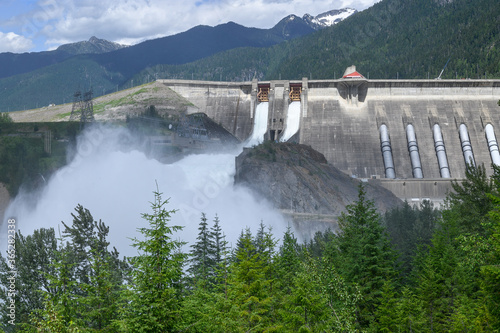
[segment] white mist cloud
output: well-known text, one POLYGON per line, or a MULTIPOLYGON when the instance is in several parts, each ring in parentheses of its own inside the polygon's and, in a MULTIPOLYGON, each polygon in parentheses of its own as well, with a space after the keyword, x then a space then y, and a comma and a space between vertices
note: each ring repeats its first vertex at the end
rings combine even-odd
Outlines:
POLYGON ((186 228, 177 235, 180 239, 191 243, 195 241, 202 211, 206 213, 210 222, 218 214, 226 239, 234 244, 242 229, 249 226, 255 234, 261 221, 266 225, 272 225, 276 238, 281 238, 287 224, 279 212, 272 209, 267 202, 257 200, 247 188, 233 187, 235 153, 227 153, 190 155, 172 164, 163 164, 154 159, 148 159, 142 152, 129 148, 134 145, 134 140, 126 130, 103 127, 95 127, 78 140, 78 149, 72 162, 60 170, 50 179, 34 205, 28 194, 20 194, 8 208, 5 218, 16 217, 17 227, 25 235, 31 234, 34 229, 54 227, 56 231, 59 224, 62 232, 62 221, 71 226, 72 221, 71 214, 78 203, 89 209, 95 220, 102 219, 110 228, 110 241, 112 246, 116 246, 122 255, 134 255, 135 250, 129 246, 131 237, 141 237, 135 229, 147 226, 146 221, 141 218, 141 213, 151 213, 149 202, 153 201, 157 183, 164 200, 170 198, 167 208, 179 210, 172 216, 171 225, 180 225, 186 228))

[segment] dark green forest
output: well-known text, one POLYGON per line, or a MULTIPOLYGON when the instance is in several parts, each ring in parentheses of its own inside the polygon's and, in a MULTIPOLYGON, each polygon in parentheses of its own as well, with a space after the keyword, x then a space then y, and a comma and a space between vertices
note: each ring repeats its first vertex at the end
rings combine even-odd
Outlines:
POLYGON ((484 167, 471 167, 464 182, 455 183, 443 209, 437 210, 427 201, 417 208, 406 204, 383 214, 376 212, 373 202, 366 199, 364 187, 360 184, 358 198, 339 218, 339 232, 318 232, 310 241, 300 243, 289 228, 283 235, 275 235, 263 222, 257 230, 243 229, 234 248, 229 248, 224 235, 224 226, 238 221, 222 221, 216 216, 200 215, 197 241, 186 245, 176 234, 183 228, 169 223, 175 211, 156 189, 149 212, 142 214, 142 226, 133 242, 138 251, 138 256, 122 259, 106 238, 110 229, 81 205, 76 206, 72 223, 63 223, 62 234, 57 235, 53 229, 38 229, 31 235, 15 234, 15 250, 2 255, 0 267, 2 329, 6 332, 467 332, 497 332, 500 328, 500 168, 494 167, 493 177, 487 177, 484 167), (17 293, 8 295, 12 277, 11 260, 15 260, 17 293), (9 307, 15 303, 15 320, 9 307))

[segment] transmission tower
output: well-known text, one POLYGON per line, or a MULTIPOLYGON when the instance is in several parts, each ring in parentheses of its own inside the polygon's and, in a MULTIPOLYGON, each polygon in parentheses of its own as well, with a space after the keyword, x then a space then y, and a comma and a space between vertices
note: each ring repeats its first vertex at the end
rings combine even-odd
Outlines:
POLYGON ((81 91, 76 91, 74 95, 72 110, 70 117, 70 121, 80 121, 82 127, 85 123, 89 123, 94 121, 93 103, 92 98, 93 92, 90 90, 82 95, 81 91))
POLYGON ((81 91, 77 90, 74 94, 72 110, 70 117, 70 121, 74 121, 78 119, 80 115, 82 107, 82 96, 81 91))

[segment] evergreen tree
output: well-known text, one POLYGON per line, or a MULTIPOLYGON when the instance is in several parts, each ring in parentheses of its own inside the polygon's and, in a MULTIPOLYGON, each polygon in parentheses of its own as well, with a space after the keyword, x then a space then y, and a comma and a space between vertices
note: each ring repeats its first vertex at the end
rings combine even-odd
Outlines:
POLYGON ((439 210, 435 209, 430 201, 424 200, 419 207, 412 207, 406 200, 401 208, 399 206, 385 212, 383 221, 392 244, 398 255, 398 260, 404 280, 410 275, 413 265, 413 260, 417 253, 419 247, 429 245, 438 220, 441 214, 439 210))
POLYGON ((188 270, 193 276, 193 278, 199 281, 204 281, 205 284, 212 280, 214 275, 216 250, 213 238, 208 227, 207 219, 205 213, 202 213, 201 219, 198 230, 199 230, 196 244, 191 245, 190 260, 191 265, 188 270))
POLYGON ((70 227, 64 222, 62 222, 65 228, 63 232, 63 237, 67 240, 72 252, 72 259, 75 265, 75 280, 80 283, 89 284, 92 270, 90 261, 93 256, 92 251, 96 251, 103 257, 109 261, 110 269, 113 273, 112 276, 114 283, 121 284, 128 270, 127 266, 125 261, 119 259, 119 255, 116 249, 108 250, 109 242, 106 240, 109 233, 109 227, 104 224, 101 220, 95 221, 89 210, 80 205, 75 208, 76 214, 72 213, 73 221, 70 227))
POLYGON ((283 290, 284 293, 289 293, 292 286, 292 281, 301 264, 300 255, 300 250, 298 242, 289 226, 284 234, 282 244, 280 247, 278 256, 276 260, 276 277, 279 288, 283 290))
POLYGON ((213 221, 213 225, 211 228, 210 234, 212 238, 214 246, 214 251, 213 262, 215 269, 215 279, 214 284, 220 285, 227 282, 227 266, 228 247, 227 242, 221 228, 220 223, 219 217, 216 215, 213 221))
POLYGON ((50 308, 46 308, 41 311, 42 314, 52 313, 51 307, 53 307, 59 319, 68 325, 76 322, 81 309, 78 304, 77 299, 82 295, 78 283, 75 279, 75 264, 71 244, 64 244, 60 238, 60 243, 54 260, 51 264, 55 273, 48 276, 50 285, 51 293, 45 292, 45 296, 48 302, 46 304, 50 308))
POLYGON ((265 256, 258 254, 255 245, 255 241, 248 227, 238 240, 237 248, 234 254, 235 260, 231 268, 231 275, 229 279, 229 284, 228 297, 238 309, 239 316, 238 320, 240 328, 245 331, 252 330, 260 331, 267 328, 271 325, 269 314, 273 302, 271 293, 270 293, 272 282, 268 277, 271 267, 270 263, 265 256))
POLYGON ((287 331, 292 332, 318 332, 325 331, 331 326, 332 318, 330 316, 330 310, 328 306, 328 300, 322 289, 322 282, 320 278, 319 271, 313 259, 307 256, 305 261, 300 262, 298 269, 295 273, 293 278, 290 292, 284 297, 281 316, 280 324, 284 325, 287 331))
POLYGON ((333 244, 336 237, 335 233, 331 229, 327 229, 327 230, 323 232, 319 231, 315 233, 314 237, 307 243, 305 247, 310 254, 314 257, 319 258, 323 256, 333 244))
POLYGON ((213 221, 213 225, 210 232, 212 238, 214 243, 214 247, 215 251, 214 260, 215 265, 218 265, 222 263, 224 255, 227 250, 227 241, 225 240, 225 236, 222 232, 222 229, 220 225, 220 221, 218 216, 216 215, 213 221))
POLYGON ((42 291, 46 290, 50 291, 50 287, 47 275, 53 273, 53 269, 50 264, 54 258, 57 247, 57 243, 53 228, 47 229, 42 228, 34 231, 32 235, 24 236, 19 229, 15 235, 15 258, 8 255, 5 259, 0 253, 0 283, 3 288, 0 288, 1 327, 8 331, 8 328, 19 328, 22 324, 30 321, 29 314, 36 310, 43 308, 44 297, 42 291), (17 293, 15 297, 16 305, 16 327, 7 324, 10 319, 6 308, 10 300, 8 293, 10 282, 9 277, 12 277, 12 270, 7 259, 14 259, 17 275, 15 280, 17 293))
POLYGON ((408 287, 403 287, 402 291, 398 294, 394 287, 390 282, 386 282, 382 289, 382 299, 377 309, 376 317, 378 321, 372 325, 371 330, 378 332, 424 332, 431 329, 425 325, 424 312, 420 301, 408 287))
POLYGON ((137 230, 144 236, 144 240, 133 239, 135 247, 140 251, 139 255, 129 259, 133 269, 131 273, 132 278, 130 292, 126 294, 129 304, 125 312, 124 324, 127 330, 135 332, 173 332, 179 321, 179 313, 182 305, 181 294, 181 281, 183 274, 182 267, 187 256, 181 252, 183 242, 172 239, 174 232, 181 230, 181 226, 169 226, 168 223, 174 210, 168 211, 165 207, 169 200, 163 201, 161 194, 158 190, 154 192, 155 200, 151 204, 153 212, 150 214, 146 213, 141 216, 148 223, 148 227, 142 227, 137 230))
MULTIPOLYGON (((490 213, 491 223, 487 226, 490 232, 490 236, 487 240, 487 245, 490 250, 486 256, 484 265, 481 268, 481 289, 485 308, 485 312, 483 322, 483 327, 495 331, 500 331, 500 195, 490 195, 495 208, 490 213)), ((495 167, 496 175, 498 175, 498 169, 495 167)))
POLYGON ((495 205, 492 199, 499 192, 496 184, 499 174, 499 169, 494 166, 494 174, 492 178, 487 177, 484 166, 475 167, 469 166, 466 172, 466 179, 459 183, 454 181, 453 186, 454 192, 450 193, 447 208, 443 211, 441 221, 432 238, 431 244, 427 251, 422 251, 417 258, 415 271, 416 283, 416 295, 421 303, 425 314, 425 324, 433 330, 439 331, 462 330, 478 330, 482 324, 484 301, 481 295, 481 270, 487 263, 488 254, 492 250, 488 237, 491 233, 489 218, 489 213, 495 205))
POLYGON ((63 333, 77 333, 82 331, 73 321, 67 322, 60 313, 54 305, 52 301, 47 297, 43 305, 43 310, 38 311, 37 316, 33 315, 31 320, 33 331, 28 329, 26 332, 32 332, 63 333))
POLYGON ((395 256, 388 239, 380 222, 381 218, 374 208, 373 202, 366 199, 364 186, 360 183, 357 202, 346 207, 347 212, 342 214, 339 220, 339 234, 337 238, 338 252, 336 261, 339 268, 339 272, 350 285, 358 284, 363 298, 359 305, 359 321, 362 327, 368 327, 375 319, 373 315, 380 302, 382 287, 385 281, 392 280, 395 276, 395 256))
POLYGON ((116 280, 117 276, 114 269, 116 262, 110 253, 108 253, 107 248, 100 248, 98 244, 102 244, 102 240, 95 240, 96 243, 90 251, 89 269, 90 269, 89 283, 85 284, 81 283, 79 287, 83 290, 85 296, 81 296, 76 299, 82 304, 82 309, 79 322, 82 322, 82 326, 87 327, 96 331, 109 331, 114 330, 113 321, 117 319, 119 307, 119 297, 121 289, 121 282, 116 280))
POLYGON ((489 213, 493 208, 492 201, 488 194, 497 193, 498 189, 496 188, 494 180, 500 176, 497 168, 494 177, 488 177, 484 165, 476 166, 468 165, 466 169, 466 178, 460 182, 456 181, 452 182, 453 191, 449 195, 449 209, 445 212, 448 214, 447 219, 456 221, 459 232, 465 233, 484 234, 483 223, 487 218, 489 213))
POLYGON ((448 325, 450 316, 453 310, 453 303, 457 295, 457 284, 455 272, 457 268, 459 252, 458 254, 457 244, 453 240, 456 236, 456 232, 452 226, 443 225, 440 230, 436 232, 432 240, 432 245, 427 253, 424 253, 423 259, 417 259, 418 264, 417 269, 417 289, 418 298, 422 303, 425 316, 425 322, 430 331, 448 331, 448 325))
POLYGON ((78 214, 73 214, 73 223, 71 227, 63 222, 66 228, 55 257, 50 264, 53 268, 53 273, 48 276, 50 284, 49 291, 44 291, 47 301, 45 305, 50 307, 38 312, 41 316, 32 320, 39 325, 50 314, 53 308, 60 320, 68 325, 74 324, 95 331, 110 331, 114 320, 118 317, 118 297, 128 266, 118 258, 117 250, 109 251, 107 237, 110 229, 102 221, 96 222, 88 210, 79 205, 75 209, 78 214))

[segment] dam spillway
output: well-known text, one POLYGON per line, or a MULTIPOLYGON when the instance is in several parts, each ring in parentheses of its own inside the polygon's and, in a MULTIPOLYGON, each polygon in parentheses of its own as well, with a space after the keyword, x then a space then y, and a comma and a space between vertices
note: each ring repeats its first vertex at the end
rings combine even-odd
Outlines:
POLYGON ((290 103, 287 113, 285 129, 279 141, 285 142, 292 138, 299 131, 300 123, 300 101, 294 101, 290 103))
MULTIPOLYGON (((308 145, 322 153, 331 164, 353 177, 391 181, 392 190, 401 192, 400 197, 412 197, 409 187, 423 188, 427 181, 433 189, 454 179, 461 179, 465 177, 466 162, 485 166, 488 174, 492 174, 491 162, 498 162, 498 144, 496 136, 500 125, 500 80, 366 80, 351 81, 347 79, 327 80, 311 80, 305 79, 294 81, 213 82, 162 80, 164 84, 194 104, 191 112, 203 112, 242 141, 247 140, 252 134, 260 88, 268 86, 268 127, 265 134, 265 139, 276 140, 283 136, 287 126, 289 107, 292 102, 290 94, 294 87, 300 87, 300 100, 294 102, 300 104, 297 134, 293 134, 293 141, 308 145), (416 137, 422 178, 415 179, 407 136, 407 127, 411 124, 416 137), (394 170, 394 180, 384 164, 384 149, 380 129, 383 124, 390 138, 390 154, 393 162, 389 167, 394 170)), ((414 196, 421 199, 434 190, 428 189, 414 196)))
POLYGON ((262 102, 257 105, 255 112, 252 133, 245 145, 249 147, 263 143, 267 129, 268 121, 268 109, 269 107, 268 102, 262 102))

